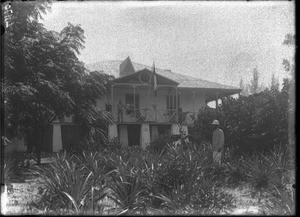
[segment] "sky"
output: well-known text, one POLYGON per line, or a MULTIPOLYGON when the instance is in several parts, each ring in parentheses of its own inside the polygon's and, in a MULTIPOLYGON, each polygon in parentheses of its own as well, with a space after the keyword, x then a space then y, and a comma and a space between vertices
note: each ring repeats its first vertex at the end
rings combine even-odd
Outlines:
POLYGON ((61 31, 69 22, 81 25, 85 32, 85 46, 78 58, 87 64, 107 60, 124 60, 128 55, 133 62, 150 65, 155 61, 155 67, 163 69, 169 69, 174 72, 224 84, 238 87, 241 76, 246 84, 251 81, 253 69, 257 68, 260 74, 260 81, 267 86, 270 82, 273 73, 281 80, 289 75, 283 69, 282 58, 292 59, 294 48, 282 45, 286 34, 294 34, 295 30, 294 23, 294 3, 278 1, 272 2, 187 2, 91 2, 53 2, 51 11, 44 15, 42 22, 48 30, 61 31))

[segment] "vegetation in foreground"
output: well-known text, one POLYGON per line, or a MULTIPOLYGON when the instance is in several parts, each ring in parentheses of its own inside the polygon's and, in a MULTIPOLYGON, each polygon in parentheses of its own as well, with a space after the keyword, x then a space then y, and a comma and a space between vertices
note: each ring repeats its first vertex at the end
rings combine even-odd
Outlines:
MULTIPOLYGON (((132 215, 151 214, 155 213, 164 214, 230 214, 234 209, 234 197, 223 189, 230 188, 235 188, 248 183, 251 187, 253 193, 260 200, 264 199, 267 193, 269 200, 266 206, 260 208, 261 214, 293 214, 295 209, 295 194, 292 188, 294 167, 293 162, 290 158, 287 147, 279 147, 268 154, 255 154, 236 159, 226 158, 221 166, 214 165, 211 157, 210 150, 203 146, 189 143, 184 146, 175 147, 168 145, 164 154, 158 154, 149 150, 145 151, 134 147, 129 147, 111 151, 84 151, 80 154, 72 154, 68 152, 57 154, 51 164, 37 165, 30 166, 30 170, 39 176, 43 187, 39 191, 41 198, 35 206, 45 214, 78 214, 82 215, 99 214, 128 214, 132 215)), ((5 172, 11 178, 13 172, 18 171, 7 166, 5 172)), ((7 162, 6 165, 17 165, 7 162)), ((20 163, 17 167, 23 167, 20 163)))

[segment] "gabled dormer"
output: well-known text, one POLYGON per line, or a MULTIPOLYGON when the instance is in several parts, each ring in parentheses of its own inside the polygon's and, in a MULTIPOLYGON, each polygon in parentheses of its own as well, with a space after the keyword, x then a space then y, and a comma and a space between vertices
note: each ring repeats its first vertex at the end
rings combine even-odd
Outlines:
POLYGON ((131 60, 129 56, 120 64, 119 71, 119 77, 121 77, 135 73, 135 69, 134 68, 131 60))

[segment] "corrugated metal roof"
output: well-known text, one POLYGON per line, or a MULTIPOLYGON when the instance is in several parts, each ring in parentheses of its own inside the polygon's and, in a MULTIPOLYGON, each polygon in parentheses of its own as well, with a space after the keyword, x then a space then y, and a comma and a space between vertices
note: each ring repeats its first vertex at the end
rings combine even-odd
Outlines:
MULTIPOLYGON (((217 89, 227 89, 234 90, 238 93, 240 89, 236 87, 220 84, 216 82, 209 81, 202 79, 197 78, 173 72, 171 70, 167 70, 156 68, 156 73, 157 73, 174 81, 179 83, 178 87, 185 88, 194 88, 217 89)), ((116 60, 113 60, 109 61, 103 61, 87 65, 87 68, 92 71, 101 71, 107 74, 112 75, 117 78, 119 77, 119 67, 122 62, 123 61, 116 60)), ((136 71, 146 68, 150 70, 152 70, 152 66, 148 66, 141 64, 132 62, 133 65, 136 71)))

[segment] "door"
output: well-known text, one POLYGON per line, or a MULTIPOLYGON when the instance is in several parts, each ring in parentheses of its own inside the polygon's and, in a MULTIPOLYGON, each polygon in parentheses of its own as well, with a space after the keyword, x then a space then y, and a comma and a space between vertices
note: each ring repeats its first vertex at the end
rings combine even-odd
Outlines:
POLYGON ((135 124, 130 124, 132 125, 127 125, 128 139, 128 145, 131 146, 140 146, 140 135, 141 125, 135 124))
POLYGON ((62 145, 63 149, 68 150, 75 148, 79 146, 82 135, 82 133, 79 125, 61 125, 62 141, 62 145))

